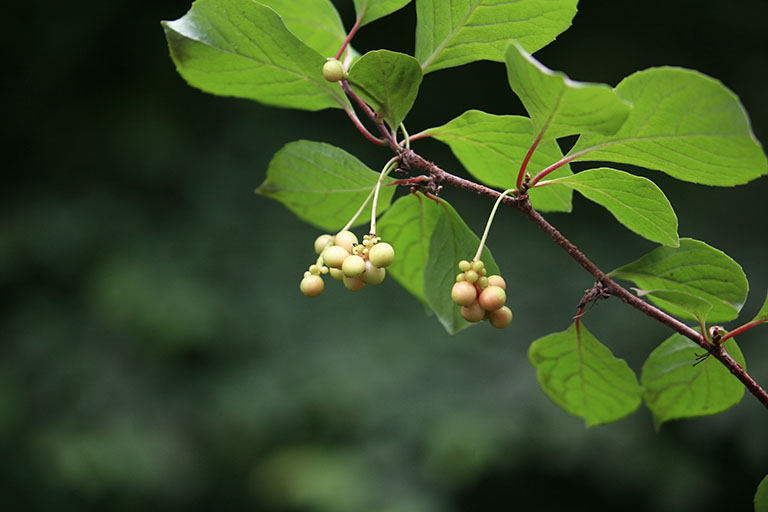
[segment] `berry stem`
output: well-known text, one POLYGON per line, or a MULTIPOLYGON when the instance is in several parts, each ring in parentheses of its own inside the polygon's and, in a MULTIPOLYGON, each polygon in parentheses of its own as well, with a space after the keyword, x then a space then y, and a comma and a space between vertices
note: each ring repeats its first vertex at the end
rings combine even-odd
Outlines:
POLYGON ((410 137, 403 123, 400 123, 399 128, 403 135, 403 139, 404 147, 408 150, 410 150, 410 137))
POLYGON ((513 188, 506 190, 498 196, 495 202, 490 214, 483 234, 478 248, 473 260, 479 260, 482 254, 483 249, 498 207, 501 203, 504 197, 511 193, 515 192, 519 189, 513 188))
POLYGON ((357 211, 345 226, 338 231, 340 232, 345 231, 349 229, 354 223, 363 211, 374 194, 374 189, 372 189, 369 194, 365 200, 361 205, 357 211))
POLYGON ((375 236, 376 230, 376 220, 377 206, 379 193, 383 179, 396 167, 399 160, 399 155, 390 159, 386 164, 381 172, 373 192, 373 202, 371 212, 370 234, 375 236))

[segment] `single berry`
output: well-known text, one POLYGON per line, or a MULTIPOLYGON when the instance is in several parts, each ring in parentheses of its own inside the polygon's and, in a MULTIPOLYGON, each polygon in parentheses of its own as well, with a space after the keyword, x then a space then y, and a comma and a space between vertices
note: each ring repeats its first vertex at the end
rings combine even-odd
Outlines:
POLYGON ((346 288, 352 291, 358 291, 362 289, 366 284, 360 277, 350 278, 346 276, 343 276, 343 282, 346 288))
POLYGON ((334 242, 336 246, 340 246, 347 250, 348 253, 352 254, 355 246, 358 242, 356 235, 350 231, 342 231, 335 235, 334 242))
POLYGON ((464 273, 465 277, 465 280, 470 283, 474 283, 478 280, 479 276, 477 272, 473 270, 470 269, 464 273))
POLYGON ((321 294, 324 288, 324 283, 321 277, 317 275, 310 275, 303 278, 300 284, 300 289, 303 294, 309 297, 313 297, 317 296, 321 294))
POLYGON ((373 265, 381 268, 389 266, 394 261, 395 255, 393 247, 388 243, 384 242, 380 242, 371 247, 368 254, 369 258, 373 265))
POLYGON ((314 244, 314 248, 317 255, 320 255, 323 251, 333 240, 333 236, 329 234, 322 234, 316 238, 314 244))
POLYGON ((485 267, 484 268, 484 263, 480 260, 476 260, 471 263, 471 268, 477 272, 480 273, 485 267))
POLYGON ((458 265, 459 269, 463 272, 465 272, 471 268, 471 265, 469 261, 465 260, 461 260, 458 265))
POLYGON ((342 281, 344 276, 343 272, 341 269, 337 268, 330 268, 330 274, 332 278, 338 281, 342 281))
POLYGON ((327 80, 331 82, 337 82, 345 78, 347 74, 345 69, 342 63, 338 59, 329 58, 323 66, 322 71, 323 77, 327 80))
POLYGON ((489 281, 487 277, 483 276, 482 276, 480 277, 479 277, 476 283, 481 289, 486 289, 489 285, 489 281))
POLYGON ((325 264, 332 268, 341 268, 343 263, 350 254, 345 248, 338 245, 334 245, 326 248, 322 255, 325 264))
POLYGON ((462 317, 466 320, 474 323, 483 320, 486 312, 479 304, 476 300, 471 305, 461 307, 461 313, 462 317))
POLYGON ((488 284, 492 286, 497 286, 503 289, 504 290, 506 290, 506 285, 505 281, 501 276, 497 275, 492 275, 487 278, 488 280, 488 284))
POLYGON ((490 312, 489 317, 489 321, 491 324, 493 326, 500 329, 507 327, 511 323, 513 316, 512 311, 507 306, 503 306, 497 310, 490 312))
POLYGON ((503 306, 506 300, 506 294, 504 290, 497 286, 490 286, 483 290, 478 299, 479 304, 487 311, 493 311, 497 310, 503 306))
POLYGON ((456 277, 456 282, 458 282, 465 281, 465 277, 464 273, 458 273, 456 277))
POLYGON ((361 257, 357 255, 351 255, 345 259, 342 265, 342 270, 345 276, 350 278, 354 278, 358 277, 364 273, 365 269, 365 260, 361 257))
POLYGON ((475 286, 466 281, 461 281, 454 284, 452 289, 451 296, 452 300, 459 306, 469 306, 477 299, 477 292, 475 286))
POLYGON ((320 269, 321 267, 315 264, 311 264, 308 270, 311 274, 315 274, 316 275, 320 273, 320 269))
POLYGON ((377 267, 369 261, 365 261, 365 270, 361 276, 361 279, 367 283, 367 284, 376 285, 380 284, 384 279, 386 275, 386 269, 377 267))

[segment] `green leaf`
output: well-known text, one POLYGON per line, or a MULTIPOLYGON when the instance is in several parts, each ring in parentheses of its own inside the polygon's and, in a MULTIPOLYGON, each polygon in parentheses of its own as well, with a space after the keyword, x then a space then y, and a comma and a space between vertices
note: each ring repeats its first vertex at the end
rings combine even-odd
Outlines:
POLYGON ((765 476, 761 482, 758 487, 755 494, 754 499, 754 512, 768 512, 768 475, 765 476))
POLYGON ((648 295, 652 296, 659 302, 664 304, 664 309, 673 315, 688 318, 692 317, 699 320, 706 325, 709 313, 712 309, 712 304, 705 300, 697 296, 684 292, 673 290, 643 290, 635 288, 639 298, 648 295))
POLYGON ((603 206, 611 212, 617 220, 636 233, 652 241, 676 248, 679 244, 677 229, 678 225, 677 218, 668 200, 661 190, 650 180, 610 168, 602 168, 589 170, 543 183, 547 186, 562 186, 575 189, 587 198, 603 206))
POLYGON ((178 20, 162 22, 171 54, 178 71, 189 84, 209 93, 251 99, 269 105, 315 111, 327 108, 341 108, 348 103, 339 85, 324 80, 321 69, 326 59, 304 43, 288 30, 279 15, 273 9, 252 0, 197 0, 187 14, 178 20))
POLYGON ((379 113, 393 128, 397 128, 410 110, 415 100, 423 76, 418 62, 412 57, 405 54, 383 50, 368 52, 354 63, 349 72, 349 81, 355 91, 379 113))
POLYGON ((766 173, 768 166, 762 148, 753 135, 748 117, 737 96, 718 81, 697 72, 678 68, 664 67, 637 72, 624 79, 616 88, 617 95, 633 104, 633 109, 628 119, 617 133, 609 136, 593 134, 583 136, 569 153, 576 161, 593 160, 619 162, 660 170, 678 179, 707 185, 730 186, 745 183, 766 173))
POLYGON ((410 194, 396 200, 377 223, 377 234, 396 249, 396 259, 387 269, 388 274, 395 278, 406 290, 426 304, 426 298, 424 292, 424 272, 428 261, 430 245, 433 232, 439 218, 444 212, 438 203, 418 194, 410 194))
POLYGON ((417 20, 415 54, 425 72, 456 66, 479 60, 503 62, 505 50, 510 40, 517 40, 523 48, 532 53, 552 42, 555 37, 567 29, 576 13, 577 0, 416 0, 417 20))
MULTIPOLYGON (((469 110, 458 117, 439 127, 427 129, 424 133, 450 146, 452 151, 466 169, 476 178, 487 185, 504 189, 513 188, 522 162, 533 141, 531 120, 527 117, 508 115, 494 115, 476 110, 469 110)), ((564 187, 543 187, 530 190, 529 194, 534 207, 541 211, 571 211, 571 189, 564 187)), ((561 159, 563 154, 555 141, 547 141, 540 144, 533 154, 528 168, 542 169, 561 159)), ((569 165, 564 165, 551 174, 558 176, 572 175, 569 165)))
POLYGON ((759 322, 764 322, 768 321, 768 293, 762 307, 755 317, 755 318, 750 321, 750 323, 759 322))
POLYGON ((354 0, 356 14, 356 18, 360 20, 359 26, 362 26, 394 12, 408 4, 411 0, 354 0))
MULTIPOLYGON (((269 165, 266 180, 255 192, 280 202, 299 217, 320 228, 332 231, 339 229, 351 218, 368 196, 378 179, 379 174, 342 149, 323 143, 302 140, 288 143, 276 153, 269 165)), ((394 187, 382 187, 379 197, 378 212, 384 211, 390 203, 394 191, 394 187)), ((370 203, 360 216, 356 224, 360 224, 370 219, 370 203)), ((383 183, 388 183, 392 179, 386 178, 383 183)))
POLYGON ((615 133, 629 116, 631 105, 627 102, 622 100, 610 86, 603 84, 596 84, 572 81, 565 74, 552 71, 544 66, 517 44, 511 44, 506 52, 507 77, 511 88, 523 103, 533 122, 533 135, 542 134, 542 140, 553 139, 569 135, 591 132, 609 135, 615 133))
POLYGON ((588 426, 592 426, 615 421, 626 416, 638 408, 641 402, 642 392, 635 375, 624 360, 617 358, 587 330, 583 323, 579 330, 574 322, 568 330, 543 337, 533 342, 528 353, 529 360, 537 370, 538 381, 546 394, 557 404, 571 414, 583 418, 588 426))
MULTIPOLYGON (((460 308, 451 300, 451 291, 459 271, 457 264, 462 259, 471 260, 475 254, 479 245, 479 238, 472 232, 452 206, 445 201, 440 200, 440 214, 434 229, 430 243, 428 260, 424 272, 424 292, 428 303, 448 332, 453 334, 470 325, 460 314, 460 308)), ((499 274, 499 270, 486 244, 481 257, 489 275, 499 274)))
MULTIPOLYGON (((675 334, 666 340, 650 354, 643 367, 641 375, 641 382, 645 390, 644 397, 646 404, 653 414, 657 430, 667 420, 708 415, 724 411, 739 402, 744 392, 744 386, 718 361, 713 357, 708 357, 694 366, 697 361, 697 356, 705 352, 698 345, 680 334, 675 334)), ((725 350, 740 364, 745 367, 744 357, 732 337, 723 344, 725 350)))
MULTIPOLYGON (((748 291, 748 283, 745 275, 739 264, 722 252, 700 241, 683 238, 678 248, 660 247, 631 263, 613 271, 609 275, 613 277, 633 281, 639 288, 647 290, 671 290, 684 292, 700 298, 710 303, 712 307, 709 317, 710 322, 721 322, 735 319, 745 301, 748 291)), ((672 314, 680 314, 679 309, 668 309, 668 302, 658 299, 651 295, 651 301, 661 308, 672 314)), ((693 315, 684 315, 679 316, 695 319, 693 315)))
POLYGON ((324 56, 334 56, 345 40, 346 34, 343 24, 338 12, 330 0, 260 0, 259 3, 269 6, 279 14, 290 31, 306 44, 324 56))

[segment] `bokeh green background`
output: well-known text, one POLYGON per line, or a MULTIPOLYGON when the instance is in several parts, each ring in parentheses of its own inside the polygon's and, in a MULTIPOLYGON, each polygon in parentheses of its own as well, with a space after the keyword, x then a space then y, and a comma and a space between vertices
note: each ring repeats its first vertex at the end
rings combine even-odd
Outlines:
MULTIPOLYGON (((173 68, 158 21, 179 18, 189 7, 187 0, 15 3, 4 29, 4 178, 0 193, 0 501, 3 510, 218 510, 407 512, 525 510, 749 510, 755 486, 768 471, 768 413, 751 395, 723 415, 666 424, 658 433, 644 408, 619 423, 590 429, 555 406, 539 389, 525 353, 534 338, 566 328, 583 291, 593 283, 587 274, 518 214, 502 213, 491 234, 490 245, 512 288, 508 302, 515 312, 515 323, 503 333, 481 325, 449 338, 420 305, 391 281, 355 295, 331 284, 320 299, 308 300, 298 292, 299 277, 311 260, 315 229, 298 221, 281 206, 253 194, 274 152, 287 142, 301 138, 336 143, 378 169, 390 156, 366 144, 340 111, 310 113, 266 108, 246 101, 210 96, 186 86, 173 68)), ((571 30, 536 55, 546 64, 576 79, 614 83, 637 69, 668 64, 695 68, 718 78, 740 95, 761 141, 768 141, 766 1, 761 0, 616 2, 585 0, 571 30)), ((716 189, 678 182, 646 171, 667 193, 679 216, 681 235, 702 239, 725 251, 744 266, 752 288, 743 318, 755 314, 768 288, 766 229, 768 178, 734 189, 716 189)), ((428 75, 407 124, 412 132, 444 123, 470 107, 494 113, 522 113, 499 64, 480 63, 428 75)), ((654 247, 629 233, 599 208, 576 197, 574 214, 547 217, 606 271, 636 258, 654 247)), ((616 301, 603 302, 584 319, 592 332, 635 369, 669 332, 616 301)), ((362 30, 354 44, 360 51, 381 48, 412 52, 416 10, 411 6, 362 30)), ((754 378, 768 385, 768 330, 755 329, 739 339, 754 378)), ((481 231, 490 203, 446 189, 445 194, 473 228, 481 231)), ((462 172, 445 148, 427 139, 415 148, 451 171, 462 172)), ((338 2, 345 22, 351 26, 351 2, 338 2)))

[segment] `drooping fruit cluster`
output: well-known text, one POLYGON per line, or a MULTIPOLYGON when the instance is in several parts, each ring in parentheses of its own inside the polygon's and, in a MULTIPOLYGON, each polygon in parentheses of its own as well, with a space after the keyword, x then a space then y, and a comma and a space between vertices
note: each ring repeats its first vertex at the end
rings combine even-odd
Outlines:
POLYGON ((511 310, 505 305, 506 299, 506 284, 503 278, 498 275, 486 276, 487 272, 484 263, 480 260, 474 260, 470 262, 466 260, 461 260, 458 266, 461 271, 457 276, 451 294, 452 300, 461 307, 461 315, 469 322, 478 322, 482 320, 488 320, 495 328, 505 328, 510 324, 513 315, 511 310))
POLYGON ((332 278, 343 282, 346 288, 353 291, 361 290, 366 284, 376 285, 381 283, 386 275, 386 268, 394 261, 395 251, 389 243, 382 242, 380 238, 374 235, 364 235, 362 243, 358 243, 356 235, 350 231, 342 231, 334 236, 327 234, 320 235, 315 241, 314 248, 319 257, 316 263, 310 266, 305 273, 300 285, 301 292, 310 297, 318 296, 325 289, 321 275, 330 274, 332 278))

